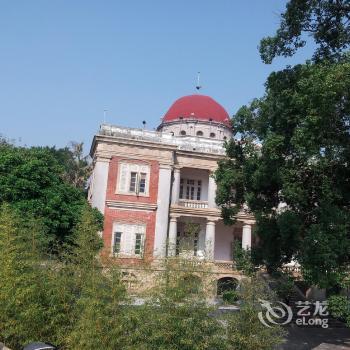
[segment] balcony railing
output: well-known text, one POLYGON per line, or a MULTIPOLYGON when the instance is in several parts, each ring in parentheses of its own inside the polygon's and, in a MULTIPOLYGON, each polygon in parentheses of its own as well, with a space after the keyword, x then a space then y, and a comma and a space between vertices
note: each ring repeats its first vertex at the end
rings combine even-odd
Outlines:
POLYGON ((204 209, 208 208, 208 202, 206 201, 195 200, 179 199, 179 205, 188 208, 200 209, 204 209))

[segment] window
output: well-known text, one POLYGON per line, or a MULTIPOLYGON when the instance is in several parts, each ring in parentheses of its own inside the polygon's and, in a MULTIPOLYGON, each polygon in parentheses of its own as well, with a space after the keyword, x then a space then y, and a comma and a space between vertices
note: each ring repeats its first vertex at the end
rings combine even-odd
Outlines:
POLYGON ((225 136, 224 135, 223 140, 227 140, 227 137, 225 136))
POLYGON ((114 254, 116 254, 120 253, 121 243, 121 238, 122 232, 115 232, 114 237, 114 245, 113 250, 114 254))
POLYGON ((185 136, 186 135, 186 131, 185 130, 181 130, 180 133, 180 135, 185 136))
POLYGON ((201 131, 197 131, 196 135, 199 136, 203 136, 203 132, 201 131))
POLYGON ((180 179, 180 190, 179 197, 180 199, 197 200, 201 200, 202 188, 202 182, 201 180, 187 179, 180 179))
POLYGON ((144 225, 136 224, 114 223, 113 232, 113 247, 112 252, 115 256, 116 254, 120 257, 139 257, 143 255, 144 247, 144 242, 146 226, 144 225))
POLYGON ((193 180, 187 180, 186 195, 186 199, 188 199, 193 200, 194 198, 194 193, 195 189, 194 185, 195 181, 193 180))
POLYGON ((194 237, 194 242, 193 240, 194 246, 193 248, 194 256, 197 256, 198 252, 198 239, 199 233, 200 232, 196 231, 194 237))
POLYGON ((216 134, 215 136, 215 133, 211 132, 209 136, 212 138, 215 138, 216 134))
POLYGON ((139 191, 141 193, 145 193, 146 187, 146 178, 147 174, 145 173, 140 173, 139 187, 138 185, 139 191))
POLYGON ((149 191, 149 185, 150 169, 149 165, 121 162, 119 165, 119 174, 117 186, 117 193, 126 194, 131 194, 138 195, 147 196, 149 191))
POLYGON ((201 182, 202 184, 201 180, 198 180, 197 183, 197 198, 195 199, 200 200, 201 198, 201 182))
POLYGON ((140 255, 142 252, 143 238, 143 234, 139 233, 136 233, 135 238, 135 249, 134 251, 135 255, 140 255))
POLYGON ((136 190, 137 174, 136 172, 131 172, 130 182, 129 191, 131 192, 135 192, 136 190))

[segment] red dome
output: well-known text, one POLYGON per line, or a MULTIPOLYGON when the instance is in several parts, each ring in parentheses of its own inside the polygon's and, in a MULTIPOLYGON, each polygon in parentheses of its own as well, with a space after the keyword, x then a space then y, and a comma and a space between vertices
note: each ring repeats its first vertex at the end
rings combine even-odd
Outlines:
POLYGON ((224 124, 230 128, 230 119, 228 114, 224 108, 212 98, 208 96, 202 95, 190 95, 182 97, 175 101, 163 118, 163 122, 169 122, 177 120, 182 117, 184 119, 192 118, 204 121, 213 121, 224 124))

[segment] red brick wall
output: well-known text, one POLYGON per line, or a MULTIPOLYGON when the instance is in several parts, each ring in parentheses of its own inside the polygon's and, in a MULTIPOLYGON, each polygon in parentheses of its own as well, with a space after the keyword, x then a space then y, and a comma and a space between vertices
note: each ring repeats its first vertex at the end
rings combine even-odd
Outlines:
MULTIPOLYGON (((134 223, 146 225, 145 248, 145 252, 144 254, 145 260, 151 259, 153 255, 155 230, 156 211, 139 211, 112 209, 105 206, 105 213, 103 239, 104 243, 104 255, 108 257, 111 251, 113 223, 115 222, 134 223)), ((151 161, 143 162, 150 165, 150 172, 149 197, 129 195, 116 194, 118 175, 118 164, 120 160, 126 160, 121 157, 113 157, 110 162, 108 176, 106 200, 116 200, 120 201, 157 204, 159 168, 159 163, 156 161, 151 161)), ((126 258, 121 260, 125 263, 135 264, 142 263, 141 259, 126 258)), ((136 164, 142 161, 135 160, 136 164)), ((127 160, 129 162, 134 162, 131 160, 127 160)))
POLYGON ((130 160, 120 157, 113 157, 110 162, 107 186, 107 191, 106 200, 113 200, 133 202, 150 203, 157 203, 158 186, 159 168, 159 163, 156 161, 150 161, 144 162, 137 160, 130 160), (150 167, 150 174, 149 195, 148 197, 142 196, 127 195, 121 194, 116 194, 118 175, 118 163, 122 160, 129 162, 142 163, 148 164, 150 167))

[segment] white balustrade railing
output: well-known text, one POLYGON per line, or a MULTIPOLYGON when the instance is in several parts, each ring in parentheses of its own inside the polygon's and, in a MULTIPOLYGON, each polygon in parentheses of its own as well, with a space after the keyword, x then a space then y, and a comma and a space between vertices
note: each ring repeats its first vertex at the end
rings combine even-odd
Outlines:
POLYGON ((201 209, 205 209, 208 208, 208 202, 206 201, 195 200, 179 199, 179 205, 183 206, 187 208, 201 209))

